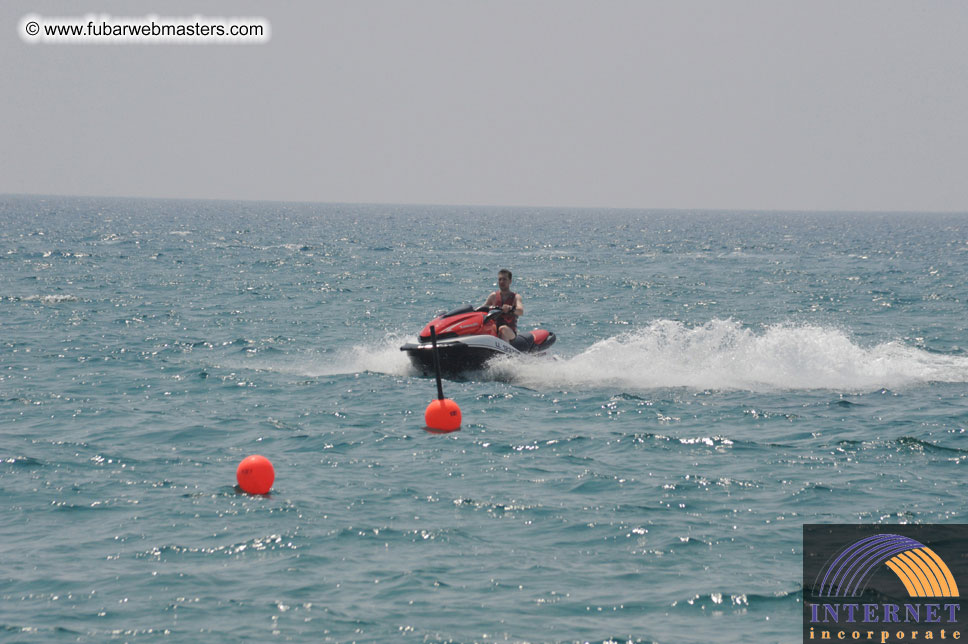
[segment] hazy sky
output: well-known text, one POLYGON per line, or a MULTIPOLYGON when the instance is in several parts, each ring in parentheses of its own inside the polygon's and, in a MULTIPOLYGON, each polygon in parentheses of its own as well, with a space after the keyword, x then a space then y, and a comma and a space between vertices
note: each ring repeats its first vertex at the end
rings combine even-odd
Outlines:
POLYGON ((586 206, 657 208, 968 211, 968 2, 823 1, 487 1, 288 2, 95 0, 87 3, 5 0, 0 7, 0 193, 99 195, 311 201, 586 206), (32 13, 50 17, 104 13, 116 16, 262 16, 271 23, 271 40, 265 45, 28 45, 17 31, 22 16, 32 13))

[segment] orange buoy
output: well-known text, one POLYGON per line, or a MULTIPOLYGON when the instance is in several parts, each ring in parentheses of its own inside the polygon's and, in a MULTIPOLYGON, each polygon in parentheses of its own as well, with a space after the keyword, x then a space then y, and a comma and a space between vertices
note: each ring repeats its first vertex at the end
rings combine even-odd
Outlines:
POLYGON ((443 398, 432 401, 427 407, 425 413, 425 421, 427 426, 431 429, 443 432, 450 432, 459 429, 461 424, 461 411, 457 403, 450 399, 443 398))
POLYGON ((275 473, 272 463, 262 455, 250 455, 239 463, 236 474, 239 487, 247 493, 263 495, 268 494, 274 481, 275 473))
POLYGON ((441 372, 435 326, 430 327, 435 368, 436 383, 438 394, 438 399, 431 402, 425 410, 425 423, 429 429, 441 432, 451 432, 459 429, 461 422, 461 411, 457 403, 450 399, 446 399, 443 394, 441 372))

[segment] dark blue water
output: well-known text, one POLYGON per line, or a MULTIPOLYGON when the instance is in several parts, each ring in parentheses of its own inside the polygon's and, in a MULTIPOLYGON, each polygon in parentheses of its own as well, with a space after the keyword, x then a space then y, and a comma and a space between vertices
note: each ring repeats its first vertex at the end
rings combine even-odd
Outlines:
POLYGON ((792 642, 800 639, 802 523, 965 523, 968 345, 968 217, 944 215, 591 211, 1 197, 0 212, 0 637, 5 642, 195 641, 400 642, 792 642), (462 430, 446 436, 424 431, 423 410, 435 394, 434 381, 413 376, 399 349, 439 310, 483 302, 501 267, 509 267, 527 308, 520 325, 554 329, 558 361, 500 364, 474 378, 444 384, 464 413, 462 430), (254 497, 235 491, 235 465, 253 452, 272 459, 277 477, 270 497, 254 497))

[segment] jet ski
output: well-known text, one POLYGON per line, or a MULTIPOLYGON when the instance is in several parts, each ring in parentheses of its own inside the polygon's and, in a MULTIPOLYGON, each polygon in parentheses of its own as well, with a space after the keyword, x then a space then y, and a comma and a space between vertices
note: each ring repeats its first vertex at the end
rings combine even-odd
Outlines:
POLYGON ((487 361, 497 357, 508 356, 516 357, 543 353, 557 340, 554 333, 544 329, 519 333, 511 342, 507 342, 497 336, 496 319, 503 313, 500 308, 484 308, 476 309, 468 305, 437 316, 426 325, 418 336, 418 342, 406 344, 399 349, 406 352, 415 368, 423 374, 434 374, 431 327, 435 328, 441 371, 450 375, 482 369, 487 361))

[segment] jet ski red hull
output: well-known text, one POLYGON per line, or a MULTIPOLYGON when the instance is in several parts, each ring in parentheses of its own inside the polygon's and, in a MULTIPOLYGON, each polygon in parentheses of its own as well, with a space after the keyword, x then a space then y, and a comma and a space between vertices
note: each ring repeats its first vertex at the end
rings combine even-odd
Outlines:
POLYGON ((431 374, 434 370, 434 364, 430 328, 435 327, 441 370, 450 375, 483 369, 489 360, 504 356, 515 357, 545 352, 555 341, 557 337, 550 331, 543 329, 520 333, 509 343, 497 337, 496 326, 492 319, 496 311, 485 312, 474 310, 468 306, 437 317, 425 326, 418 337, 418 342, 405 344, 400 349, 407 353, 414 367, 422 373, 431 374))

